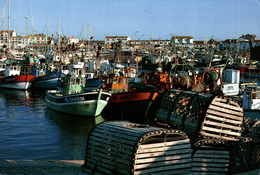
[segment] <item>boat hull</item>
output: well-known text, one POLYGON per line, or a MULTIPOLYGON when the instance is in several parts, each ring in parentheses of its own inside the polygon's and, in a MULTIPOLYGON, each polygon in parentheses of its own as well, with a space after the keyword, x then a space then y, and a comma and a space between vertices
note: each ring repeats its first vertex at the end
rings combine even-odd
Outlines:
POLYGON ((111 94, 104 92, 100 92, 101 93, 99 96, 99 92, 88 92, 86 93, 76 94, 65 96, 55 96, 55 94, 59 91, 48 91, 47 90, 45 99, 47 106, 57 111, 69 114, 74 115, 86 116, 95 117, 101 114, 102 111, 107 104, 111 94))
POLYGON ((14 75, 16 76, 12 76, 4 77, 0 78, 0 87, 14 89, 18 89, 25 90, 30 88, 32 83, 32 80, 36 77, 33 75, 14 75))
POLYGON ((48 89, 57 89, 57 85, 58 79, 60 75, 59 73, 52 73, 52 74, 40 77, 35 78, 35 79, 32 86, 34 87, 48 89))
POLYGON ((102 113, 102 117, 108 120, 127 120, 131 122, 144 123, 150 123, 150 119, 147 116, 148 111, 155 99, 158 95, 158 92, 146 91, 137 91, 133 92, 128 92, 118 93, 112 94, 112 96, 108 104, 102 113))

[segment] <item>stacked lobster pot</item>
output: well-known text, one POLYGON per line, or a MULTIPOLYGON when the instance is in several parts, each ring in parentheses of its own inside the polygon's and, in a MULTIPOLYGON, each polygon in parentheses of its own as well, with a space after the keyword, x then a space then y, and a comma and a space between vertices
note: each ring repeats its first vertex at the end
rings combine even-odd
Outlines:
MULTIPOLYGON (((232 174, 247 172, 253 170, 259 169, 260 167, 260 141, 255 141, 249 138, 241 138, 239 141, 229 142, 230 152, 231 154, 230 163, 231 161, 230 170, 232 174)), ((259 173, 258 171, 257 175, 259 173)))
POLYGON ((213 98, 213 94, 205 94, 196 92, 176 90, 177 89, 170 89, 164 93, 158 109, 156 113, 156 122, 158 126, 166 125, 169 127, 179 129, 184 131, 191 137, 197 137, 201 127, 201 123, 205 115, 205 111, 211 102, 213 98))
POLYGON ((202 123, 201 132, 200 130, 200 135, 205 138, 214 138, 226 140, 231 141, 238 141, 241 135, 243 126, 243 121, 244 117, 243 108, 236 102, 228 98, 223 98, 215 97, 208 108, 206 110, 206 114, 202 123))
POLYGON ((237 102, 230 98, 226 97, 220 97, 206 94, 176 90, 171 89, 165 92, 156 113, 156 121, 158 126, 167 126, 167 128, 172 129, 172 128, 181 130, 188 134, 193 143, 192 173, 207 174, 211 172, 218 173, 239 173, 254 170, 260 168, 260 144, 259 129, 260 124, 258 120, 254 121, 244 118, 243 108, 237 102))
POLYGON ((110 122, 104 122, 93 128, 89 135, 86 152, 85 162, 83 166, 89 174, 135 174, 191 174, 191 155, 192 151, 189 139, 185 133, 178 130, 171 130, 132 123, 124 121, 112 121, 110 122))
POLYGON ((165 92, 163 96, 158 109, 156 113, 156 122, 158 126, 166 125, 170 128, 174 128, 182 130, 186 132, 190 137, 195 138, 213 138, 234 141, 238 141, 242 131, 243 117, 243 110, 238 103, 228 98, 220 98, 211 94, 207 94, 187 91, 183 91, 171 89, 165 92))
POLYGON ((260 167, 260 121, 258 120, 245 117, 243 131, 242 135, 239 140, 240 141, 233 141, 229 142, 231 155, 231 164, 230 168, 232 174, 246 172, 252 170, 259 169, 260 167))
POLYGON ((195 143, 193 148, 192 163, 192 174, 228 174, 229 172, 230 158, 230 154, 228 146, 226 142, 222 140, 214 139, 204 139, 195 143))
POLYGON ((250 118, 246 118, 245 116, 244 129, 243 133, 244 135, 245 136, 251 138, 253 141, 260 142, 260 120, 255 120, 250 118))

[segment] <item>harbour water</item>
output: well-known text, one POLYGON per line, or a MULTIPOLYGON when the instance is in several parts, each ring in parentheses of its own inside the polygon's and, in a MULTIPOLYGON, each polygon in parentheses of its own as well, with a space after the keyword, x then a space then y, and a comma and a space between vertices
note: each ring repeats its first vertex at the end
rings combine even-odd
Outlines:
POLYGON ((45 90, 34 91, 27 91, 4 89, 0 88, 0 159, 45 160, 80 160, 84 159, 85 153, 87 136, 91 129, 98 123, 103 121, 102 116, 95 119, 89 118, 70 116, 52 110, 46 107, 44 99, 45 97, 45 90))
MULTIPOLYGON (((45 97, 45 90, 29 90, 25 91, 21 90, 2 89, 1 87, 0 92, 0 159, 41 160, 83 160, 85 156, 86 143, 88 135, 91 129, 97 124, 105 120, 101 117, 97 117, 96 119, 90 118, 71 116, 54 111, 46 107, 44 99, 45 97)), ((243 81, 248 81, 248 78, 240 80, 243 81)), ((258 86, 260 83, 260 79, 257 79, 258 86)))

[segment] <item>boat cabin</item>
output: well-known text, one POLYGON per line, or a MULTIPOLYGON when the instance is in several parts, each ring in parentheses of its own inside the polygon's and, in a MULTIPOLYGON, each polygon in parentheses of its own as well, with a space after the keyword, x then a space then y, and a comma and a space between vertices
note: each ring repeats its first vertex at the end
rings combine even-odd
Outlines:
POLYGON ((47 67, 46 69, 47 65, 43 64, 39 64, 41 65, 37 65, 35 68, 35 73, 36 77, 40 77, 46 75, 46 71, 47 67))
POLYGON ((82 68, 78 68, 73 66, 72 65, 68 75, 64 76, 61 81, 61 90, 63 95, 66 96, 64 95, 77 94, 82 93, 85 91, 84 87, 85 88, 86 81, 85 76, 85 70, 82 68))
POLYGON ((138 70, 136 69, 138 69, 136 65, 136 67, 132 66, 133 67, 127 67, 126 70, 126 76, 130 78, 134 78, 137 77, 138 73, 138 70))
POLYGON ((29 65, 22 65, 24 66, 18 65, 9 65, 11 66, 6 66, 5 72, 5 76, 11 76, 20 75, 24 75, 31 74, 31 68, 33 68, 29 65))
POLYGON ((167 72, 165 71, 161 72, 144 72, 142 75, 142 79, 145 84, 151 85, 155 87, 156 87, 157 90, 163 90, 168 89, 167 82, 168 84, 168 76, 169 76, 167 72))
POLYGON ((6 78, 7 76, 11 76, 20 75, 21 73, 21 66, 15 65, 9 65, 11 66, 6 66, 5 73, 6 78))
POLYGON ((247 86, 243 93, 243 104, 244 110, 260 110, 260 87, 258 86, 247 86))
POLYGON ((65 74, 69 74, 70 66, 71 65, 61 65, 61 69, 60 67, 61 73, 67 75, 65 74))
POLYGON ((120 76, 110 76, 106 77, 102 77, 102 78, 104 81, 103 85, 103 89, 108 90, 106 91, 119 92, 128 91, 128 77, 120 76))

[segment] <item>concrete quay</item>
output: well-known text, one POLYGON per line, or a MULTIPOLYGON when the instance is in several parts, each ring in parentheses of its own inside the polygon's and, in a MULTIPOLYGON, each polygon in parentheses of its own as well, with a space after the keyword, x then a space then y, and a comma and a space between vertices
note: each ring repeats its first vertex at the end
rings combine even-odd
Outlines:
MULTIPOLYGON (((65 175, 90 175, 91 171, 80 167, 84 164, 84 160, 15 160, 3 159, 5 160, 0 160, 0 175, 36 175, 34 174, 41 175, 50 175, 54 174, 56 175, 60 174, 65 175)), ((252 171, 236 174, 239 175, 260 175, 260 169, 257 169, 252 171)))
POLYGON ((0 175, 23 175, 21 174, 30 175, 36 175, 34 174, 40 175, 44 175, 49 174, 47 175, 53 174, 57 175, 58 174, 68 174, 72 175, 76 174, 77 175, 84 174, 88 174, 85 169, 81 168, 81 166, 84 162, 84 160, 10 160, 6 159, 4 160, 0 160, 0 175))

